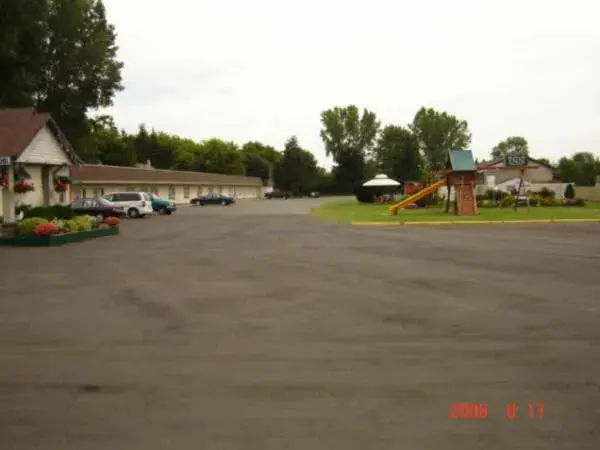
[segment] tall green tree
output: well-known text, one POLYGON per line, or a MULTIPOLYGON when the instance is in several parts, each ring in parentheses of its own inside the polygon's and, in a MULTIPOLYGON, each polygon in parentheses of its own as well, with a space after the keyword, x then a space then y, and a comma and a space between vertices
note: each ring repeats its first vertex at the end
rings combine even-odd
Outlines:
MULTIPOLYGON (((472 136, 468 126, 468 122, 444 111, 441 112, 431 108, 422 107, 416 114, 411 125, 408 126, 416 136, 424 156, 427 170, 432 171, 439 171, 445 169, 449 150, 464 149, 470 145, 472 136)), ((447 193, 446 212, 449 212, 450 200, 450 186, 448 183, 447 188, 447 193)))
POLYGON ((594 186, 600 169, 600 161, 594 154, 587 152, 579 152, 570 157, 564 157, 559 160, 556 171, 556 175, 559 180, 563 182, 573 182, 579 186, 594 186))
POLYGON ((525 156, 529 156, 529 146, 527 141, 524 137, 518 136, 512 136, 507 138, 500 142, 492 149, 491 154, 492 159, 496 160, 503 159, 509 154, 515 154, 525 156))
POLYGON ((0 100, 5 107, 33 106, 40 110, 50 112, 82 158, 93 159, 92 146, 86 143, 93 125, 88 121, 87 114, 90 110, 110 106, 116 93, 122 89, 121 78, 122 63, 117 60, 116 34, 113 26, 107 20, 102 0, 25 0, 13 1, 3 0, 0 4, 0 61, 0 100))
POLYGON ((281 160, 275 170, 275 183, 278 188, 291 192, 295 195, 305 194, 316 189, 319 183, 321 174, 313 154, 300 146, 296 137, 293 136, 286 142, 285 147, 281 160))
POLYGON ((260 177, 263 181, 265 183, 273 177, 273 171, 276 164, 278 164, 281 159, 281 153, 272 147, 255 141, 246 142, 242 147, 241 152, 243 156, 243 161, 246 168, 246 172, 247 176, 260 177))
POLYGON ((374 113, 365 109, 361 113, 355 105, 350 105, 345 107, 335 107, 322 112, 321 115, 322 129, 320 133, 328 156, 332 156, 336 164, 334 175, 341 191, 351 192, 357 183, 364 179, 366 160, 372 156, 380 123, 374 113))
POLYGON ((243 162, 243 157, 236 144, 232 142, 227 142, 216 138, 212 138, 201 143, 200 154, 200 170, 205 172, 226 174, 235 175, 245 175, 245 168, 243 162))
POLYGON ((422 179, 423 160, 419 150, 418 137, 409 129, 401 126, 389 125, 384 128, 381 132, 376 146, 374 152, 378 169, 394 179, 404 181, 413 181, 422 179))
POLYGON ((119 131, 116 126, 112 117, 105 115, 89 119, 89 121, 92 133, 90 138, 87 142, 94 147, 92 152, 95 156, 95 160, 88 162, 100 162, 107 165, 130 166, 134 166, 137 162, 137 154, 133 138, 123 131, 119 131))
POLYGON ((48 24, 48 17, 49 13, 48 0, 21 0, 15 1, 1 0, 0 8, 0 106, 11 107, 32 106, 39 87, 40 79, 42 75, 41 70, 45 64, 47 48, 48 24))

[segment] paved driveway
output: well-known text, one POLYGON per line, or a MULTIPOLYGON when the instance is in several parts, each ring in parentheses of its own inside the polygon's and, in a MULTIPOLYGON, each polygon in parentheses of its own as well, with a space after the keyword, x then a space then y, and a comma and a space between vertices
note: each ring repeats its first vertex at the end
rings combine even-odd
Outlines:
POLYGON ((321 222, 306 213, 317 200, 256 200, 229 207, 185 208, 171 216, 124 222, 121 236, 51 249, 0 249, 0 448, 57 450, 156 449, 302 449, 424 449, 594 449, 600 441, 600 227, 596 225, 410 227, 370 229, 321 222), (459 421, 448 419, 452 402, 488 403, 489 419, 479 421, 459 421), (545 403, 542 420, 529 419, 528 403, 545 403), (504 417, 506 402, 518 403, 518 417, 512 422, 504 417))

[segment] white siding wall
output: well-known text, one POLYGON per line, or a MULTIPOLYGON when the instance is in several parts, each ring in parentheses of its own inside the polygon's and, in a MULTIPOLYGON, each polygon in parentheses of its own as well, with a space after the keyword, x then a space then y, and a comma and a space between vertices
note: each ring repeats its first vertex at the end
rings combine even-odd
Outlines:
POLYGON ((65 164, 70 164, 71 162, 67 154, 62 148, 50 130, 46 127, 43 127, 33 139, 18 159, 17 162, 41 164, 50 164, 59 166, 65 164))
POLYGON ((158 195, 162 198, 171 200, 179 204, 188 204, 192 198, 202 195, 206 195, 212 192, 217 193, 221 192, 225 195, 235 196, 239 199, 258 198, 262 196, 262 187, 242 186, 199 185, 189 185, 189 198, 184 198, 184 185, 147 185, 133 185, 90 184, 85 185, 77 185, 73 186, 71 198, 72 199, 83 195, 83 188, 85 188, 87 197, 94 196, 95 192, 103 189, 104 194, 116 192, 123 192, 134 187, 137 190, 151 191, 155 188, 158 195), (173 186, 175 195, 173 199, 170 195, 170 186, 173 186))

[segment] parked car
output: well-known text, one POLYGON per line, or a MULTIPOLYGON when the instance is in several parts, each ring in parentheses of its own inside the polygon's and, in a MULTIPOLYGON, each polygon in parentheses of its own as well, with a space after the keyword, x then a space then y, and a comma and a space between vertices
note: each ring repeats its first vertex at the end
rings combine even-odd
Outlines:
POLYGON ((172 212, 176 211, 176 205, 174 202, 160 198, 157 194, 149 193, 151 199, 151 203, 153 211, 160 214, 164 214, 168 215, 172 214, 172 212))
POLYGON ((318 198, 320 197, 320 193, 317 191, 313 191, 309 193, 309 196, 312 198, 318 198))
POLYGON ((267 199, 271 199, 280 198, 287 199, 291 198, 291 194, 289 192, 285 191, 271 191, 273 192, 268 192, 264 194, 264 198, 267 199))
POLYGON ((71 203, 70 206, 77 215, 88 215, 105 218, 110 217, 121 217, 126 214, 123 208, 103 198, 78 198, 71 203))
POLYGON ((149 194, 144 192, 139 192, 132 191, 128 192, 120 192, 109 194, 104 196, 105 199, 123 208, 127 215, 132 218, 141 218, 153 213, 152 200, 149 194))
POLYGON ((211 193, 206 195, 201 196, 191 199, 190 204, 198 206, 201 206, 213 204, 213 205, 217 204, 225 206, 231 205, 231 204, 235 203, 235 198, 226 195, 220 194, 211 193))

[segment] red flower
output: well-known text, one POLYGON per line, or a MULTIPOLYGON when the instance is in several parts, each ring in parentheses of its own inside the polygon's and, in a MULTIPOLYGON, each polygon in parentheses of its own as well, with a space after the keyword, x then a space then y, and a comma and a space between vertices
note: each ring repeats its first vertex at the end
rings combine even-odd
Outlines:
POLYGON ((49 236, 53 235, 58 234, 59 230, 58 226, 56 224, 52 223, 48 223, 39 225, 35 228, 35 232, 36 236, 49 236))
POLYGON ((113 227, 117 226, 120 222, 120 220, 116 217, 107 217, 104 221, 104 223, 112 227, 113 227))

